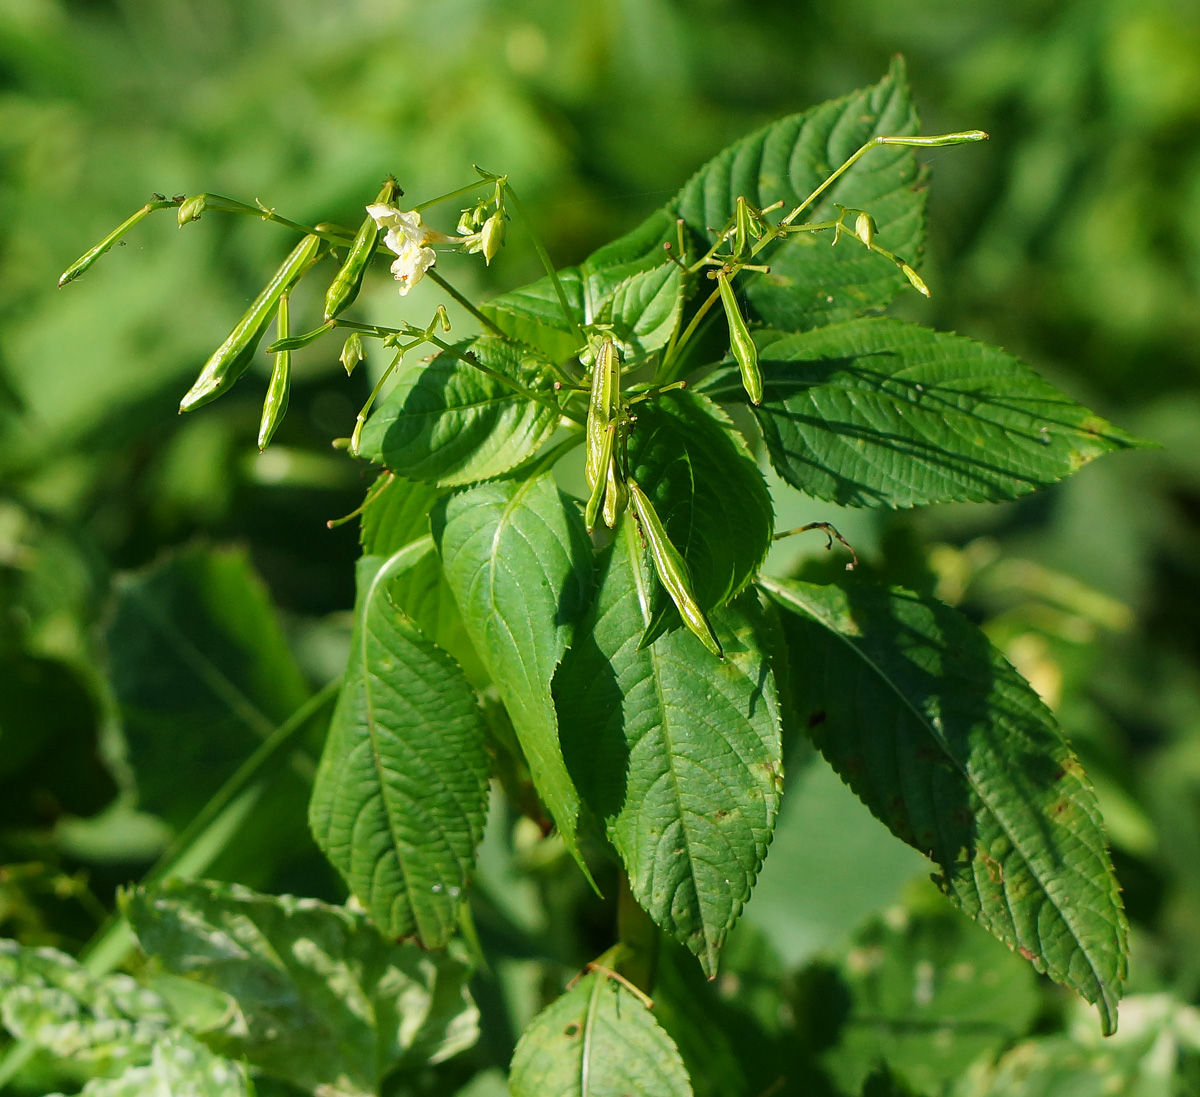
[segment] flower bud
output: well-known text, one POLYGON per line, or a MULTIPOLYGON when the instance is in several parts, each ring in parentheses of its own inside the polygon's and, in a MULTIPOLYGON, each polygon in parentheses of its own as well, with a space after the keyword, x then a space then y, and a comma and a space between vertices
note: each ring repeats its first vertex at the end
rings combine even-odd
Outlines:
POLYGON ((358 363, 366 357, 360 332, 354 331, 345 341, 340 357, 340 361, 349 377, 358 363))
POLYGON ((179 206, 177 214, 178 224, 182 226, 199 219, 207 207, 207 194, 200 194, 188 198, 179 206))
POLYGON ((498 210, 487 219, 482 228, 481 235, 482 250, 485 260, 488 265, 503 243, 505 235, 505 216, 498 210))
POLYGON ((877 225, 873 217, 865 211, 859 211, 855 223, 855 234, 868 248, 872 247, 877 230, 877 225))

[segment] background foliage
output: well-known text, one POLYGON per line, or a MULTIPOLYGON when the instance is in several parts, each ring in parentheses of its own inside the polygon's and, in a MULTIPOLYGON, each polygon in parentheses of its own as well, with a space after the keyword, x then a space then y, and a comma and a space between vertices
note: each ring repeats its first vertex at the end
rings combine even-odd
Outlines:
MULTIPOLYGON (((265 456, 253 447, 266 362, 220 403, 179 420, 177 399, 279 255, 275 228, 210 216, 184 232, 152 218, 72 291, 52 288, 65 265, 154 191, 255 195, 295 216, 354 224, 388 170, 418 199, 465 182, 471 162, 511 174, 561 266, 635 224, 713 152, 760 122, 870 83, 903 51, 926 131, 987 128, 988 145, 933 154, 930 242, 922 270, 934 299, 908 295, 893 313, 1000 344, 1098 412, 1163 447, 1093 464, 1069 482, 1019 503, 886 515, 778 496, 778 526, 833 519, 872 571, 965 608, 1054 707, 1098 789, 1133 926, 1132 994, 1110 1069, 1133 1071, 1164 1032, 1192 1050, 1180 1005, 1200 997, 1200 486, 1196 344, 1200 315, 1200 12, 1185 0, 1018 0, 1007 5, 741 2, 448 0, 439 3, 7 0, 0 5, 0 864, 0 934, 73 952, 95 931, 120 883, 140 877, 266 733, 342 669, 358 544, 353 525, 329 532, 324 523, 359 504, 367 476, 327 444, 349 431, 378 359, 348 379, 326 349, 298 353, 291 412, 265 456), (155 753, 155 730, 169 722, 186 752, 155 753)), ((920 882, 928 866, 876 825, 825 767, 806 768, 800 751, 791 762, 781 824, 757 889, 714 986, 668 953, 656 1013, 679 1044, 699 1092, 759 1094, 800 1056, 828 1087, 884 1086, 877 1058, 926 1093, 1023 1037, 994 1067, 972 1067, 962 1092, 1009 1092, 1039 1064, 1075 1062, 1082 1077, 1100 1052, 1072 1028, 1067 1000, 1013 968, 953 912, 929 908, 920 882), (986 1017, 977 994, 928 998, 926 1036, 903 1029, 923 973, 958 966, 994 980, 986 1017), (931 1060, 926 1040, 944 1032, 953 1050, 931 1060)), ((508 1063, 517 1032, 609 938, 613 910, 593 898, 558 846, 496 811, 486 834, 475 914, 496 969, 472 987, 484 1018, 481 1043, 426 1082, 444 1087, 508 1063)), ((304 816, 320 720, 283 766, 245 791, 224 824, 237 829, 196 871, 261 889, 341 900, 340 884, 309 838, 304 816)), ((445 273, 478 294, 538 276, 533 250, 517 231, 492 269, 447 256, 445 273)), ((774 571, 840 568, 817 542, 775 549, 774 571)), ((381 323, 398 314, 393 287, 377 283, 366 304, 381 323)), ((437 292, 426 282, 406 300, 402 315, 426 317, 437 292)))

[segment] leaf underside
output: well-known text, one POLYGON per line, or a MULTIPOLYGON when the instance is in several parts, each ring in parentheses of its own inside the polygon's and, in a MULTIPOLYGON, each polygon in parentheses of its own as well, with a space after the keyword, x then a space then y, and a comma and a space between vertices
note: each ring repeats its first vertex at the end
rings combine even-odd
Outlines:
POLYGON ((867 806, 898 836, 940 865, 942 890, 958 905, 1036 967, 1098 1005, 1105 1033, 1116 1029, 1116 1005, 1126 973, 1126 922, 1093 791, 1051 716, 1032 689, 972 624, 949 607, 906 591, 859 585, 841 587, 764 580, 765 587, 784 609, 794 693, 816 746, 867 806))
POLYGON ((426 537, 423 552, 404 549, 386 563, 381 557, 362 557, 358 571, 360 594, 348 668, 317 774, 310 806, 310 823, 318 843, 382 931, 391 937, 417 936, 426 947, 444 946, 456 926, 461 894, 466 888, 485 820, 489 763, 482 715, 471 686, 452 659, 430 642, 401 610, 390 594, 390 577, 430 554, 433 546, 426 537))
POLYGON ((709 976, 715 975, 720 946, 740 914, 764 858, 777 812, 782 768, 780 731, 773 675, 758 645, 753 595, 712 616, 728 655, 724 663, 708 652, 690 631, 677 628, 639 651, 638 640, 649 619, 652 570, 648 567, 632 520, 626 516, 605 564, 596 604, 554 679, 567 763, 592 814, 602 821, 627 870, 631 891, 657 924, 696 952, 709 976))

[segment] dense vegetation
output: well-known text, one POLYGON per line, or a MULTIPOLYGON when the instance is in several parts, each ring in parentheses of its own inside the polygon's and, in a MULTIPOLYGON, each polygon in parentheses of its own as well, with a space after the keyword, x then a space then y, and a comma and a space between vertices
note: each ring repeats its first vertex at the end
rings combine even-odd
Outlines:
MULTIPOLYGON (((0 953, 5 1083, 41 1093, 124 1071, 129 1093, 199 1062, 228 1093, 248 1060, 262 1092, 501 1092, 517 1038, 547 1006, 515 1060, 516 1088, 555 1069, 537 1036, 581 1025, 664 1066, 645 1091, 721 1093, 1053 1093, 1063 1080, 1172 1093, 1195 1081, 1198 903, 1195 473, 1185 445, 1200 416, 1191 388, 1199 241, 1193 228, 1200 30, 1185 8, 1162 4, 1018 5, 984 15, 928 3, 902 16, 866 0, 799 20, 793 5, 710 5, 695 19, 651 0, 626 5, 446 4, 422 14, 169 3, 149 12, 27 2, 0 15, 4 97, 0 637, 0 932, 21 944, 0 953), (271 358, 261 354, 223 399, 179 419, 172 412, 203 362, 297 237, 211 208, 180 233, 158 212, 68 291, 50 288, 68 261, 149 193, 233 193, 306 223, 334 216, 352 229, 390 171, 415 203, 461 185, 472 161, 507 173, 573 293, 595 300, 637 275, 596 317, 591 356, 619 354, 641 402, 608 408, 619 473, 648 489, 616 534, 537 667, 564 724, 560 760, 529 756, 556 709, 530 710, 504 657, 465 606, 469 544, 515 481, 503 478, 551 436, 558 413, 589 417, 589 363, 547 282, 497 300, 496 292, 540 278, 538 255, 515 218, 494 261, 444 254, 436 268, 525 349, 490 336, 474 359, 533 390, 556 364, 569 370, 550 415, 484 394, 500 411, 484 423, 459 410, 443 447, 403 422, 421 375, 472 406, 481 375, 452 355, 403 375, 362 434, 362 452, 406 473, 411 490, 335 450, 389 360, 371 341, 348 379, 329 339, 291 351, 291 405, 261 457, 255 444, 271 358), (1164 448, 1116 456, 1028 497, 1129 436, 1084 413, 1005 354, 871 313, 908 284, 896 263, 869 252, 857 205, 875 215, 879 246, 918 262, 924 182, 908 149, 871 152, 837 248, 772 259, 774 272, 839 287, 827 302, 737 271, 756 241, 725 240, 729 278, 757 341, 762 400, 721 298, 687 365, 727 362, 689 390, 661 393, 672 340, 716 284, 649 251, 679 238, 652 211, 683 215, 697 259, 745 191, 728 180, 717 213, 674 191, 716 149, 759 123, 877 79, 894 49, 905 51, 928 133, 981 124, 990 143, 921 153, 936 177, 922 274, 934 297, 900 296, 892 315, 1003 344, 1071 394, 1164 448), (689 675, 707 659, 731 682, 764 648, 805 735, 769 714, 741 745, 784 760, 786 789, 764 782, 730 881, 702 881, 693 904, 656 905, 638 813, 613 808, 614 756, 596 753, 615 682, 642 678, 626 587, 657 591, 643 611, 689 675), (375 659, 425 659, 472 807, 447 863, 464 863, 482 833, 465 933, 443 954, 388 939, 443 945, 458 922, 459 882, 407 903, 336 834, 330 754, 353 755, 353 700, 375 659), (1102 900, 1073 891, 1049 910, 1102 912, 1072 947, 1042 921, 1022 935, 1023 886, 1001 872, 955 880, 957 841, 987 834, 976 801, 933 803, 934 841, 889 757, 858 757, 845 736, 880 718, 904 737, 904 711, 947 712, 973 737, 994 728, 988 779, 1028 780, 1026 799, 1101 850, 1092 783, 1131 920, 1129 986, 1114 1039, 1025 960, 1114 1011, 1125 945, 1103 856, 1089 877, 1102 900), (856 385, 887 390, 881 364, 899 357, 921 391, 970 355, 1011 401, 988 438, 959 437, 958 467, 920 457, 920 401, 889 425, 906 463, 851 460, 831 442, 814 464, 788 458, 847 425, 825 363, 852 360, 856 385), (831 521, 862 558, 852 577, 816 533, 775 543, 763 572, 769 600, 720 608, 752 579, 767 547, 773 529, 831 521), (933 855, 943 889, 1026 958, 1005 951, 925 884, 930 863, 888 834, 834 775, 835 768, 897 835, 933 855), (688 566, 689 591, 671 590, 646 506, 658 507, 688 566), (741 540, 723 555, 715 532, 685 544, 680 528, 733 507, 741 540), (983 633, 1034 686, 1068 733, 1086 782, 1033 694, 981 645, 983 633), (218 946, 234 915, 259 944, 234 965, 218 946), (683 506, 667 468, 681 446, 700 493, 683 506), (369 491, 355 601, 356 522, 326 529, 369 491), (123 909, 152 965, 111 915, 117 885, 143 881, 123 909), (312 979, 321 957, 350 965, 355 987, 312 979), (1051 440, 1034 427, 1022 399, 1059 407, 1051 440), (269 899, 284 892, 343 903, 348 883, 362 910, 269 899), (434 541, 397 554, 432 508, 434 541), (562 990, 616 940, 631 949, 562 990), (774 840, 745 915, 730 932, 774 828, 774 840), (352 650, 350 679, 334 712, 335 685, 352 650), (243 1010, 235 1034, 217 986, 243 1010), (388 1034, 402 986, 408 1022, 388 1034), (486 833, 482 781, 496 776, 486 833), (988 906, 1009 887, 1008 923, 988 906), (770 477, 767 499, 743 434, 770 477)), ((350 316, 418 336, 443 297, 427 279, 397 306, 394 282, 373 278, 350 316)), ((589 482, 579 465, 531 482, 576 548, 589 482)), ((291 299, 292 316, 317 320, 334 263, 325 259, 291 299)), ((447 301, 455 341, 482 323, 447 301)), ((955 412, 986 421, 977 390, 955 412)), ((428 216, 451 234, 458 202, 428 216)), ((586 447, 604 463, 603 430, 586 447)))

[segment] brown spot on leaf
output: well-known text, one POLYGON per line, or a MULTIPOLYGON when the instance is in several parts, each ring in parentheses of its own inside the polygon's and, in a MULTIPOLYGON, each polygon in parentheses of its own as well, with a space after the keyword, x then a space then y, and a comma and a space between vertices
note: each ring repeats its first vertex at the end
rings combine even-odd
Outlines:
POLYGON ((564 1028, 564 1036, 568 1038, 575 1038, 579 1033, 582 1027, 576 1022, 571 1022, 564 1028))

